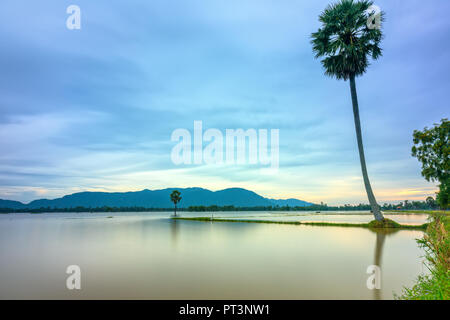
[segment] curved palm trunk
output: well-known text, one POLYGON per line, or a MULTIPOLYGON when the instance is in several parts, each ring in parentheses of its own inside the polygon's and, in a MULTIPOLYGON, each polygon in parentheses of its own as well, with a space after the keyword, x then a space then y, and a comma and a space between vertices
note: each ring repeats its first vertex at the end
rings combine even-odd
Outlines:
POLYGON ((384 218, 381 212, 377 203, 371 187, 367 171, 364 152, 363 146, 361 129, 358 103, 356 90, 355 77, 353 74, 350 78, 350 85, 352 101, 354 117, 355 127, 357 138, 358 147, 362 172, 365 187, 371 208, 374 215, 375 219, 383 222, 384 218))

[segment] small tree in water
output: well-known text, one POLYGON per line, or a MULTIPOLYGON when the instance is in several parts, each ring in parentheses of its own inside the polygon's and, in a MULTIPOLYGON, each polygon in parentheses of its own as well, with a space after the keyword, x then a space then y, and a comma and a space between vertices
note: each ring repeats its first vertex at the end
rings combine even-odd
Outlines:
POLYGON ((171 200, 174 204, 174 216, 176 216, 177 204, 178 203, 181 201, 182 197, 180 196, 181 194, 178 190, 174 190, 170 195, 170 198, 171 200))
MULTIPOLYGON (((380 29, 369 24, 368 10, 373 5, 373 1, 364 1, 342 0, 337 3, 328 6, 319 17, 322 27, 316 32, 312 34, 312 41, 313 49, 316 58, 324 57, 321 61, 327 75, 338 79, 349 80, 350 84, 354 118, 358 147, 363 178, 365 187, 372 211, 376 220, 383 222, 384 218, 377 203, 371 187, 367 171, 362 139, 359 111, 356 89, 355 78, 364 74, 369 64, 369 58, 376 60, 381 56, 380 42, 383 36, 380 29)), ((379 17, 382 21, 382 12, 379 17)))

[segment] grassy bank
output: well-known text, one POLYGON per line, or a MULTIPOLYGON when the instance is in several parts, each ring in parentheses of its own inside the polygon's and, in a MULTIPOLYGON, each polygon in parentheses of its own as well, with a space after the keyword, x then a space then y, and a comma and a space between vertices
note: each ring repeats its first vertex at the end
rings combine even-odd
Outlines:
POLYGON ((285 221, 262 220, 242 219, 225 219, 221 218, 201 217, 173 217, 172 219, 198 221, 211 222, 252 223, 277 224, 299 225, 318 226, 350 227, 373 228, 371 229, 384 228, 409 229, 420 230, 424 230, 427 228, 427 224, 419 225, 402 225, 388 219, 386 219, 387 222, 383 225, 377 224, 376 222, 364 223, 340 223, 318 222, 285 221))
POLYGON ((425 250, 425 257, 427 261, 426 265, 430 272, 430 275, 422 275, 417 278, 415 285, 411 288, 404 288, 402 295, 397 298, 408 300, 450 300, 450 241, 449 237, 450 227, 450 216, 439 214, 432 215, 432 220, 426 230, 424 237, 418 240, 418 245, 425 250))

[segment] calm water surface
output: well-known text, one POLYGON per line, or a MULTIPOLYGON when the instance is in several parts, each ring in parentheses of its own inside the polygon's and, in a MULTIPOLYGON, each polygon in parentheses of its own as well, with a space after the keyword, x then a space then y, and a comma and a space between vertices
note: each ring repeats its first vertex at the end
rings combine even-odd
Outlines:
MULTIPOLYGON (((418 248, 415 239, 423 236, 421 231, 402 230, 391 234, 378 234, 364 228, 354 228, 259 224, 171 220, 168 213, 61 213, 0 215, 0 299, 29 298, 90 299, 392 299, 393 292, 400 293, 402 286, 409 286, 419 274, 427 270, 422 263, 423 252, 418 248), (374 264, 382 265, 382 290, 370 290, 366 288, 367 267, 374 264), (81 267, 81 290, 66 290, 66 266, 75 264, 81 267)), ((247 212, 216 213, 214 217, 230 217, 340 222, 367 222, 372 218, 364 212, 350 215, 338 212, 324 215, 313 213, 247 212)), ((388 217, 402 223, 419 224, 425 222, 426 215, 396 216, 388 217)), ((181 213, 185 216, 211 215, 211 213, 181 213)))

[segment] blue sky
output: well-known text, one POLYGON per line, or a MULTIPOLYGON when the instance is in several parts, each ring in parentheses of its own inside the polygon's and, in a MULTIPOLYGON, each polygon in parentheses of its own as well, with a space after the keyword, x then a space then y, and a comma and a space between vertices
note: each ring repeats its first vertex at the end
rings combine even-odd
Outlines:
MULTIPOLYGON (((269 197, 284 198, 291 197, 332 204, 367 202, 360 171, 348 83, 325 77, 320 62, 313 57, 309 37, 319 27, 318 16, 330 1, 271 0, 225 1, 176 0, 166 1, 41 1, 3 0, 0 5, 0 198, 27 201, 39 198, 53 198, 82 190, 121 191, 197 186, 215 190, 231 187, 243 187, 269 197), (204 128, 280 129, 280 168, 276 174, 261 174, 260 165, 202 165, 176 166, 171 161, 170 154, 174 144, 170 139, 173 129, 184 128, 193 131, 193 120, 202 120, 204 128), (81 30, 68 30, 66 9, 71 3, 81 7, 81 30)), ((408 199, 421 199, 434 194, 436 187, 421 177, 419 163, 410 154, 413 129, 421 129, 449 116, 448 96, 450 61, 448 1, 379 0, 374 2, 385 11, 383 55, 357 83, 367 162, 372 185, 380 203, 408 199)))

